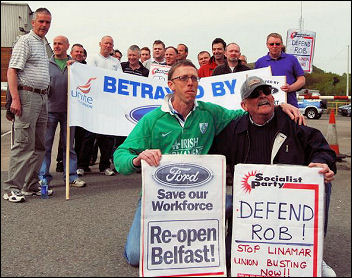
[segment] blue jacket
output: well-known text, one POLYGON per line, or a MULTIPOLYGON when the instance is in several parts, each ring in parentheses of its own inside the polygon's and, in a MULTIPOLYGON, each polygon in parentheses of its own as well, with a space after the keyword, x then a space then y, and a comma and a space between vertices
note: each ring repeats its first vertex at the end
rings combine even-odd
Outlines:
MULTIPOLYGON (((50 58, 49 63, 50 87, 48 98, 48 112, 67 112, 67 100, 68 78, 68 70, 66 65, 63 72, 56 63, 54 59, 54 55, 50 58)), ((69 55, 67 59, 72 59, 69 55)))

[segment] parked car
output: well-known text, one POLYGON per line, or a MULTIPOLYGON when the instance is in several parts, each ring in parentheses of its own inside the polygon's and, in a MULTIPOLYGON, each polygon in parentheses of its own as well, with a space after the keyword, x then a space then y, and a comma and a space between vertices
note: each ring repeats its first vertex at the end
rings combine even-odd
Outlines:
POLYGON ((342 115, 343 116, 347 116, 351 117, 351 104, 346 104, 348 105, 343 105, 338 108, 338 113, 342 115))
POLYGON ((298 107, 301 113, 307 117, 309 119, 319 119, 323 113, 327 110, 327 104, 326 100, 310 99, 299 99, 298 102, 298 107))

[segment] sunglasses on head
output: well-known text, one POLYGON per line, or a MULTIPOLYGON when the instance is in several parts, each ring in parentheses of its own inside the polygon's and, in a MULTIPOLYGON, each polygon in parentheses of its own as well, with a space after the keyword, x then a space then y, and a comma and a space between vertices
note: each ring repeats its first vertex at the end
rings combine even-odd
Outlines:
POLYGON ((269 43, 270 46, 275 46, 273 45, 279 46, 282 44, 280 43, 269 43))
POLYGON ((259 97, 261 91, 267 96, 271 94, 271 88, 269 87, 259 87, 257 88, 252 92, 248 98, 250 99, 254 99, 259 97))

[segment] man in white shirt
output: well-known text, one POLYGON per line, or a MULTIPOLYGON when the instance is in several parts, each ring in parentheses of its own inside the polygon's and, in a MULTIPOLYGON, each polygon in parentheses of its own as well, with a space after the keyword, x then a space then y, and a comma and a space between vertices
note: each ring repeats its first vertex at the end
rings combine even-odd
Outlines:
POLYGON ((94 65, 94 66, 103 68, 111 70, 118 71, 118 70, 122 71, 121 65, 119 60, 115 57, 110 55, 110 54, 113 50, 114 44, 113 38, 110 36, 104 36, 99 43, 100 49, 100 53, 92 57, 92 59, 87 63, 90 65, 94 65))
MULTIPOLYGON (((111 158, 115 140, 114 136, 108 135, 98 134, 87 132, 86 144, 81 147, 81 152, 85 153, 84 162, 87 166, 88 167, 95 140, 100 150, 100 157, 99 168, 100 172, 108 176, 114 175, 115 173, 111 168, 110 158, 111 158)), ((113 50, 114 46, 114 42, 112 36, 104 36, 99 43, 100 48, 100 52, 96 55, 92 57, 92 59, 88 60, 88 65, 90 65, 115 71, 122 71, 121 63, 116 57, 109 55, 113 50)), ((84 176, 84 169, 81 168, 76 171, 79 176, 84 176)))

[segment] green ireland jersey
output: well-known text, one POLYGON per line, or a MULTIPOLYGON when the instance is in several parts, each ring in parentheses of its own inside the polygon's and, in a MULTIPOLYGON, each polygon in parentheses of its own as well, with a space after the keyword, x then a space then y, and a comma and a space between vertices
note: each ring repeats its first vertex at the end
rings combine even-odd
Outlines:
POLYGON ((124 174, 130 174, 135 171, 132 161, 138 154, 147 149, 160 149, 162 154, 207 154, 213 142, 214 136, 220 133, 229 122, 234 119, 241 116, 245 113, 243 110, 229 110, 221 106, 207 102, 198 101, 196 107, 188 116, 182 127, 175 115, 160 107, 150 112, 142 117, 126 139, 115 151, 113 157, 115 167, 118 172, 124 174))

